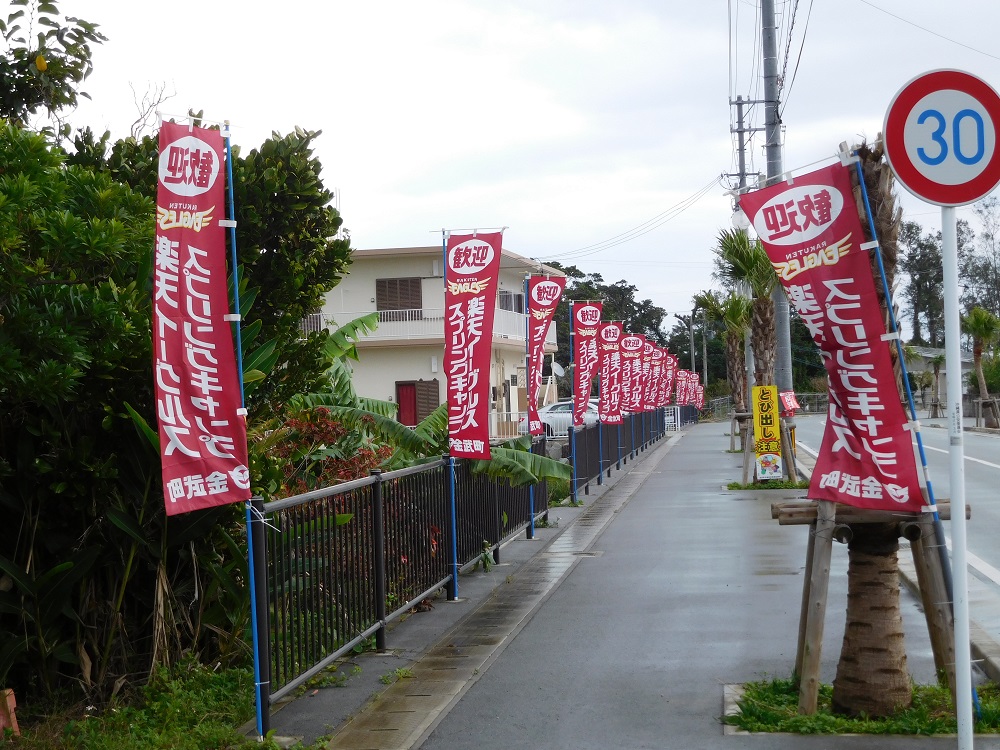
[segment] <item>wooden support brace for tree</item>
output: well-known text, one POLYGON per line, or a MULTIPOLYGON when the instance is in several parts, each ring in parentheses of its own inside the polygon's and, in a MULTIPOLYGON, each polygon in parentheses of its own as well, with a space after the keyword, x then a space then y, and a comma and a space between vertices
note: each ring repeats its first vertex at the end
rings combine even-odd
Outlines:
POLYGON ((816 524, 814 520, 810 526, 807 548, 801 604, 797 646, 795 664, 793 674, 795 680, 801 680, 806 638, 806 625, 808 618, 811 593, 810 587, 812 574, 812 568, 816 534, 816 524))
POLYGON ((919 536, 907 534, 910 542, 920 595, 929 633, 937 674, 946 676, 954 707, 956 696, 956 683, 954 633, 954 618, 946 587, 940 554, 937 548, 932 514, 922 513, 915 525, 919 528, 919 536))
MULTIPOLYGON (((916 514, 856 508, 852 506, 836 503, 836 520, 838 524, 899 522, 916 521, 920 517, 916 514)), ((818 501, 803 499, 771 503, 771 518, 778 520, 780 525, 798 525, 811 524, 817 517, 818 501)), ((937 499, 938 516, 943 520, 951 520, 951 508, 949 499, 937 499)), ((966 503, 966 519, 971 518, 971 506, 966 503)))
POLYGON ((790 481, 798 481, 795 453, 791 438, 791 431, 787 425, 786 420, 782 419, 780 428, 782 438, 781 442, 782 456, 785 463, 785 473, 790 481))
POLYGON ((829 501, 816 501, 816 519, 812 534, 812 549, 808 588, 809 595, 802 647, 802 660, 799 687, 799 713, 809 715, 817 711, 822 645, 832 552, 833 534, 836 524, 835 502, 829 501))
POLYGON ((756 471, 750 467, 755 467, 755 463, 752 457, 755 455, 754 450, 754 437, 749 421, 746 433, 746 439, 744 440, 742 484, 748 485, 756 471))

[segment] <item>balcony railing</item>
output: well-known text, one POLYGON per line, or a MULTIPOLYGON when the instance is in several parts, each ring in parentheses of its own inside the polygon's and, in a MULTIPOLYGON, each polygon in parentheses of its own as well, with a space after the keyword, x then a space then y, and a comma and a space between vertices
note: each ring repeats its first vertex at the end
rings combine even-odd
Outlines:
MULTIPOLYGON (((445 309, 424 308, 419 309, 378 311, 379 323, 375 331, 361 338, 361 342, 373 342, 391 340, 443 339, 445 309)), ((494 339, 509 339, 524 342, 526 315, 497 308, 494 320, 494 339)), ((334 313, 317 313, 306 316, 301 325, 303 332, 308 333, 338 326, 359 317, 371 314, 373 310, 361 311, 349 311, 334 313)), ((554 346, 556 342, 555 326, 551 326, 546 337, 546 344, 554 346)))

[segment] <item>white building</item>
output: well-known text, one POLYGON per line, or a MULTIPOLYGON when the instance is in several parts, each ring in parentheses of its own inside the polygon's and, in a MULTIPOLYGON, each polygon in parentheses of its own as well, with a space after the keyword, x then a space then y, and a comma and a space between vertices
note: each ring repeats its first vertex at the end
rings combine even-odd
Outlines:
MULTIPOLYGON (((403 424, 415 425, 441 403, 446 393, 443 370, 444 340, 444 307, 443 252, 441 246, 354 250, 349 274, 328 294, 323 307, 307 324, 335 327, 377 310, 379 317, 378 330, 358 341, 359 362, 353 363, 355 389, 359 395, 395 402, 399 405, 398 418, 403 424)), ((524 276, 538 272, 560 277, 564 273, 504 249, 502 253, 490 375, 492 409, 491 433, 498 436, 516 434, 518 414, 526 409, 525 370, 526 314, 524 300, 524 276)), ((543 382, 543 404, 556 399, 555 384, 549 379, 543 382)), ((556 351, 555 324, 551 325, 546 341, 546 354, 556 351)))

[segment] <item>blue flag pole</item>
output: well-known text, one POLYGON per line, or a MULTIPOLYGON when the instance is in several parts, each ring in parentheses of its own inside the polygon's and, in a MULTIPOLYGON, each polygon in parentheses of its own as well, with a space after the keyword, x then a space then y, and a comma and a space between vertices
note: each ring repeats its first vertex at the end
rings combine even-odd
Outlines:
MULTIPOLYGON (((267 706, 270 681, 262 679, 260 613, 257 604, 257 576, 256 563, 259 556, 255 554, 253 524, 263 522, 263 517, 256 518, 251 499, 247 500, 245 506, 248 552, 248 582, 251 607, 251 622, 257 733, 261 742, 269 730, 269 707, 267 706)), ((233 177, 233 158, 228 119, 224 124, 223 136, 225 141, 226 159, 228 219, 218 222, 229 231, 230 254, 232 270, 233 302, 235 312, 226 318, 234 323, 235 353, 241 400, 240 415, 246 418, 245 393, 243 378, 243 359, 241 329, 242 320, 239 290, 240 283, 236 243, 236 228, 233 177)))

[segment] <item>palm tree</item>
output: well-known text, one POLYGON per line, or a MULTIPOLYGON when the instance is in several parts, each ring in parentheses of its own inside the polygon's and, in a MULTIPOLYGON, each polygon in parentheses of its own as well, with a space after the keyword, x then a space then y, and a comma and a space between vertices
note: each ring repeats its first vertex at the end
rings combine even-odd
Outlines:
POLYGON ((932 398, 931 403, 930 418, 937 418, 941 416, 939 390, 941 366, 945 363, 945 354, 939 354, 929 359, 933 372, 932 398))
MULTIPOLYGON (((899 603, 898 552, 898 523, 859 523, 852 525, 853 537, 849 543, 848 594, 845 633, 833 688, 832 704, 835 712, 851 715, 885 716, 912 704, 912 691, 906 660, 905 642, 899 603)), ((860 159, 890 290, 896 269, 901 212, 896 203, 891 172, 883 157, 881 140, 873 147, 863 143, 855 149, 860 159)), ((904 393, 897 351, 892 347, 892 358, 895 367, 898 393, 904 393)), ((881 280, 877 278, 875 284, 885 320, 888 320, 888 304, 883 294, 881 280)), ((870 240, 867 222, 863 222, 866 240, 870 240)), ((854 193, 860 199, 860 189, 854 193)))
POLYGON ((716 276, 731 289, 745 288, 751 296, 751 346, 754 358, 755 378, 757 385, 773 385, 776 343, 774 307, 770 296, 778 281, 778 277, 759 239, 751 239, 746 229, 721 230, 714 251, 719 260, 716 276))
POLYGON ((979 389, 979 396, 983 403, 989 408, 985 415, 985 427, 990 428, 996 428, 999 424, 996 412, 996 404, 990 401, 982 366, 982 357, 984 349, 995 344, 1000 333, 1000 319, 985 309, 977 306, 972 308, 967 315, 962 317, 961 328, 963 332, 971 337, 973 342, 973 354, 975 370, 979 389))
POLYGON ((709 319, 720 323, 724 326, 725 354, 728 380, 732 395, 734 407, 737 412, 746 412, 746 364, 743 343, 751 322, 751 306, 749 300, 733 291, 724 297, 714 291, 704 291, 694 296, 693 300, 696 306, 704 310, 709 319))

